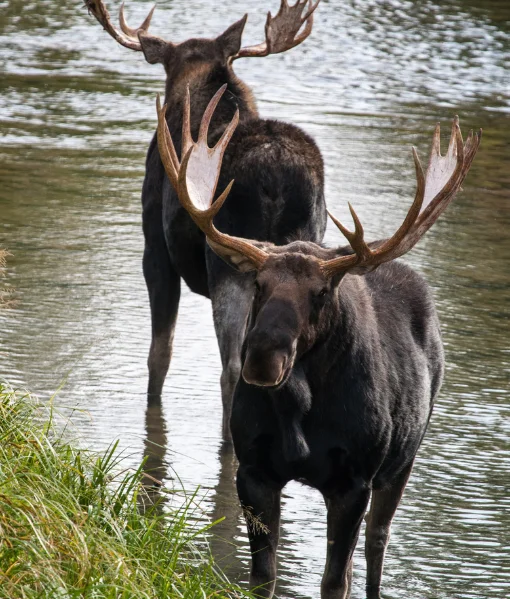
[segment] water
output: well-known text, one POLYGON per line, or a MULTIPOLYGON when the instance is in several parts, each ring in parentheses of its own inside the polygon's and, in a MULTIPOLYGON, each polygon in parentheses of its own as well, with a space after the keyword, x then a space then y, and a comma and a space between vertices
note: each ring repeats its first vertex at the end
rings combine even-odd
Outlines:
MULTIPOLYGON (((407 260, 426 275, 435 291, 443 327, 448 365, 445 384, 394 526, 384 576, 384 599, 502 599, 510 596, 509 292, 510 254, 510 5, 507 0, 373 1, 322 2, 310 40, 286 55, 237 61, 235 70, 254 90, 262 115, 296 122, 317 139, 326 162, 328 204, 339 217, 347 220, 347 201, 353 202, 371 239, 394 232, 415 194, 410 146, 415 144, 425 159, 436 120, 443 122, 445 133, 454 114, 460 114, 462 129, 484 127, 482 146, 459 197, 407 260)), ((141 54, 117 46, 76 1, 0 0, 0 130, 0 245, 10 248, 8 282, 16 287, 17 307, 0 315, 0 373, 46 398, 62 385, 56 400, 61 409, 73 409, 75 426, 84 444, 101 450, 117 438, 133 466, 148 452, 154 472, 168 484, 193 489, 199 484, 203 519, 225 516, 213 548, 233 577, 246 580, 249 555, 233 485, 233 456, 220 450, 220 364, 208 301, 184 291, 181 301, 173 362, 161 405, 146 406, 146 360, 150 339, 148 303, 141 270, 140 194, 146 149, 155 126, 154 96, 164 88, 162 68, 146 64, 141 54)), ((285 489, 278 597, 316 599, 325 556, 325 511, 319 494, 293 483, 285 489)), ((250 13, 244 43, 261 41, 265 10, 277 8, 277 2, 160 1, 153 22, 153 31, 177 42, 192 36, 215 36, 246 12, 250 13)), ((361 543, 355 558, 354 599, 364 598, 364 562, 361 543)), ((140 23, 151 4, 134 0, 126 7, 130 23, 140 23)), ((330 228, 325 241, 339 244, 339 234, 330 228)))

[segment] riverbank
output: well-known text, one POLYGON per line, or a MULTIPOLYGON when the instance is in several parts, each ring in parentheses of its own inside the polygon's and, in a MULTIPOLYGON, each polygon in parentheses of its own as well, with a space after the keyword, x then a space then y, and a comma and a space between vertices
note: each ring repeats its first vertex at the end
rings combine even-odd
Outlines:
POLYGON ((104 454, 80 450, 62 436, 63 427, 56 423, 51 406, 40 404, 32 397, 14 392, 0 380, 0 598, 23 599, 92 598, 96 599, 229 598, 249 597, 238 586, 230 583, 216 566, 203 541, 204 530, 191 523, 188 514, 190 506, 171 512, 150 508, 143 513, 138 507, 143 503, 142 466, 135 472, 122 471, 122 462, 114 447, 104 454))

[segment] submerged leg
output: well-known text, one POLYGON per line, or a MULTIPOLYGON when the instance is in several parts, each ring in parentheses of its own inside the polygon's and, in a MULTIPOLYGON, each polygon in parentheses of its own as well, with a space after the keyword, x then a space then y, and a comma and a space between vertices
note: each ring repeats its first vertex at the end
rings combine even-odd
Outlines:
POLYGON ((391 523, 400 501, 412 469, 411 463, 387 489, 373 491, 371 508, 367 516, 365 554, 367 562, 367 599, 380 599, 380 590, 384 558, 387 545, 389 541, 391 523))
POLYGON ((265 475, 253 467, 241 465, 238 470, 237 479, 238 494, 245 514, 252 556, 252 563, 250 579, 250 588, 256 597, 269 599, 273 596, 276 580, 276 553, 279 536, 281 487, 268 479, 265 475))
POLYGON ((327 522, 327 533, 328 541, 326 566, 321 585, 321 599, 345 599, 349 597, 352 580, 352 559, 360 528, 370 496, 370 489, 364 485, 347 493, 331 495, 325 500, 328 509, 327 522))
POLYGON ((171 358, 174 333, 180 297, 180 278, 171 265, 165 243, 151 247, 146 244, 143 260, 143 269, 149 295, 150 302, 152 329, 152 338, 148 361, 149 376, 148 391, 149 396, 160 396, 168 370, 171 358))

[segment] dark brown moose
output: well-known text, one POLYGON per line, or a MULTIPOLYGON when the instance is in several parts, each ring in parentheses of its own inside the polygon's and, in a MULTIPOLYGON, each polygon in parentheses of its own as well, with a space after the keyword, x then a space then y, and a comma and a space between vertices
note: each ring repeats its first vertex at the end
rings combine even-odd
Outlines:
POLYGON ((236 183, 231 182, 213 203, 223 156, 239 120, 238 112, 212 150, 207 143, 209 123, 226 87, 222 87, 205 111, 197 143, 186 129, 180 162, 165 120, 166 108, 159 107, 158 142, 163 163, 185 209, 204 233, 211 248, 227 263, 241 272, 254 271, 257 289, 243 346, 242 376, 235 390, 231 423, 234 446, 239 461, 237 488, 247 519, 252 556, 251 586, 259 597, 272 597, 275 585, 281 490, 289 480, 298 480, 321 491, 327 504, 327 560, 321 588, 321 599, 344 599, 350 595, 353 553, 363 517, 372 496, 366 531, 367 599, 379 599, 384 555, 390 532, 390 525, 408 479, 442 381, 444 363, 439 324, 431 292, 423 278, 406 265, 394 260, 409 251, 433 224, 458 192, 479 146, 480 136, 470 134, 464 145, 456 117, 446 155, 441 157, 439 124, 435 129, 429 165, 425 176, 413 147, 417 181, 416 197, 402 225, 390 239, 366 244, 360 221, 351 206, 356 231, 351 232, 332 216, 351 246, 328 250, 312 242, 296 241, 280 247, 225 234, 218 217, 236 183))
MULTIPOLYGON (((224 157, 219 183, 235 178, 235 183, 217 223, 224 231, 249 238, 269 241, 280 245, 294 238, 318 242, 323 239, 327 219, 323 190, 323 162, 319 151, 312 139, 293 125, 259 118, 251 91, 233 72, 233 60, 245 57, 261 57, 285 51, 303 42, 312 31, 313 13, 320 1, 298 0, 293 7, 283 0, 279 12, 273 17, 268 13, 265 43, 241 49, 241 39, 247 16, 235 23, 216 39, 190 39, 177 45, 147 33, 153 10, 138 29, 132 29, 126 23, 122 5, 120 12, 120 30, 113 25, 109 13, 101 0, 85 0, 86 6, 115 40, 127 48, 143 52, 148 63, 162 63, 166 72, 166 120, 177 151, 181 151, 182 114, 188 87, 193 92, 193 103, 188 117, 191 130, 196 136, 205 107, 218 89, 226 83, 227 87, 211 123, 209 142, 215 142, 238 109, 240 122, 224 157)), ((204 235, 181 206, 173 187, 165 174, 154 137, 148 151, 142 197, 145 244, 143 267, 150 300, 152 324, 152 340, 148 362, 149 372, 148 394, 153 397, 160 395, 170 362, 173 337, 179 303, 181 279, 195 292, 211 299, 215 326, 222 360, 223 437, 230 441, 229 422, 233 392, 240 375, 241 348, 253 295, 253 276, 239 274, 226 266, 207 246, 204 235)))

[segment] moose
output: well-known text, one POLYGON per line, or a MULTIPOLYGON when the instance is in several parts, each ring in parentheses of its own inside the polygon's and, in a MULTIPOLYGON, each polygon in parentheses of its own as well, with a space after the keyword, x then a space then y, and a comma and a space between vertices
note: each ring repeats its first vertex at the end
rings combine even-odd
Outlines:
MULTIPOLYGON (((242 350, 242 374, 234 394, 231 424, 234 448, 239 462, 236 487, 246 515, 252 558, 250 586, 259 597, 272 598, 275 586, 281 491, 288 481, 297 480, 321 491, 327 507, 327 560, 321 587, 321 599, 344 599, 350 596, 353 554, 363 517, 371 500, 366 529, 367 599, 379 599, 384 557, 392 520, 409 477, 442 382, 444 359, 438 318, 429 286, 419 274, 396 259, 410 251, 455 197, 479 147, 481 132, 462 141, 458 118, 454 119, 448 150, 444 158, 440 153, 440 127, 435 129, 428 168, 425 175, 414 147, 413 152, 417 182, 416 196, 403 223, 390 239, 366 243, 361 221, 349 205, 355 228, 354 233, 330 215, 350 246, 328 249, 311 241, 296 240, 282 246, 231 235, 222 231, 221 211, 236 183, 232 181, 215 200, 215 191, 221 178, 221 163, 240 119, 238 111, 213 148, 208 147, 208 130, 215 110, 227 88, 223 85, 206 108, 196 143, 193 139, 187 117, 180 161, 165 119, 167 108, 158 102, 158 146, 163 165, 183 207, 206 236, 209 247, 231 267, 243 273, 253 273, 256 288, 242 350)), ((184 113, 191 109, 188 95, 184 113)))
MULTIPOLYGON (((120 29, 115 27, 102 0, 85 0, 85 5, 105 29, 119 44, 136 51, 142 51, 149 64, 161 63, 166 71, 165 103, 167 107, 166 120, 178 153, 184 145, 182 130, 197 134, 205 108, 220 86, 228 85, 210 126, 209 142, 215 142, 238 109, 240 122, 226 152, 220 176, 222 181, 236 180, 217 224, 226 232, 281 245, 293 239, 320 242, 325 232, 327 216, 324 198, 324 180, 322 156, 314 141, 300 129, 292 125, 259 117, 251 90, 234 74, 233 61, 245 57, 262 57, 286 51, 302 43, 311 34, 314 13, 320 1, 298 0, 292 7, 284 0, 275 16, 268 13, 263 44, 240 48, 247 14, 215 39, 190 39, 177 45, 147 33, 154 7, 139 28, 133 29, 126 23, 123 4, 120 9, 120 29), (183 108, 188 87, 192 92, 194 101, 183 122, 183 108)), ((149 377, 148 398, 160 397, 170 362, 182 279, 192 291, 211 299, 214 323, 222 361, 223 439, 231 442, 229 423, 233 393, 241 372, 241 350, 253 294, 253 276, 240 274, 230 268, 209 249, 204 235, 180 204, 175 189, 164 172, 155 136, 149 146, 142 192, 143 228, 145 240, 143 267, 151 308, 152 338, 148 361, 149 377)))

